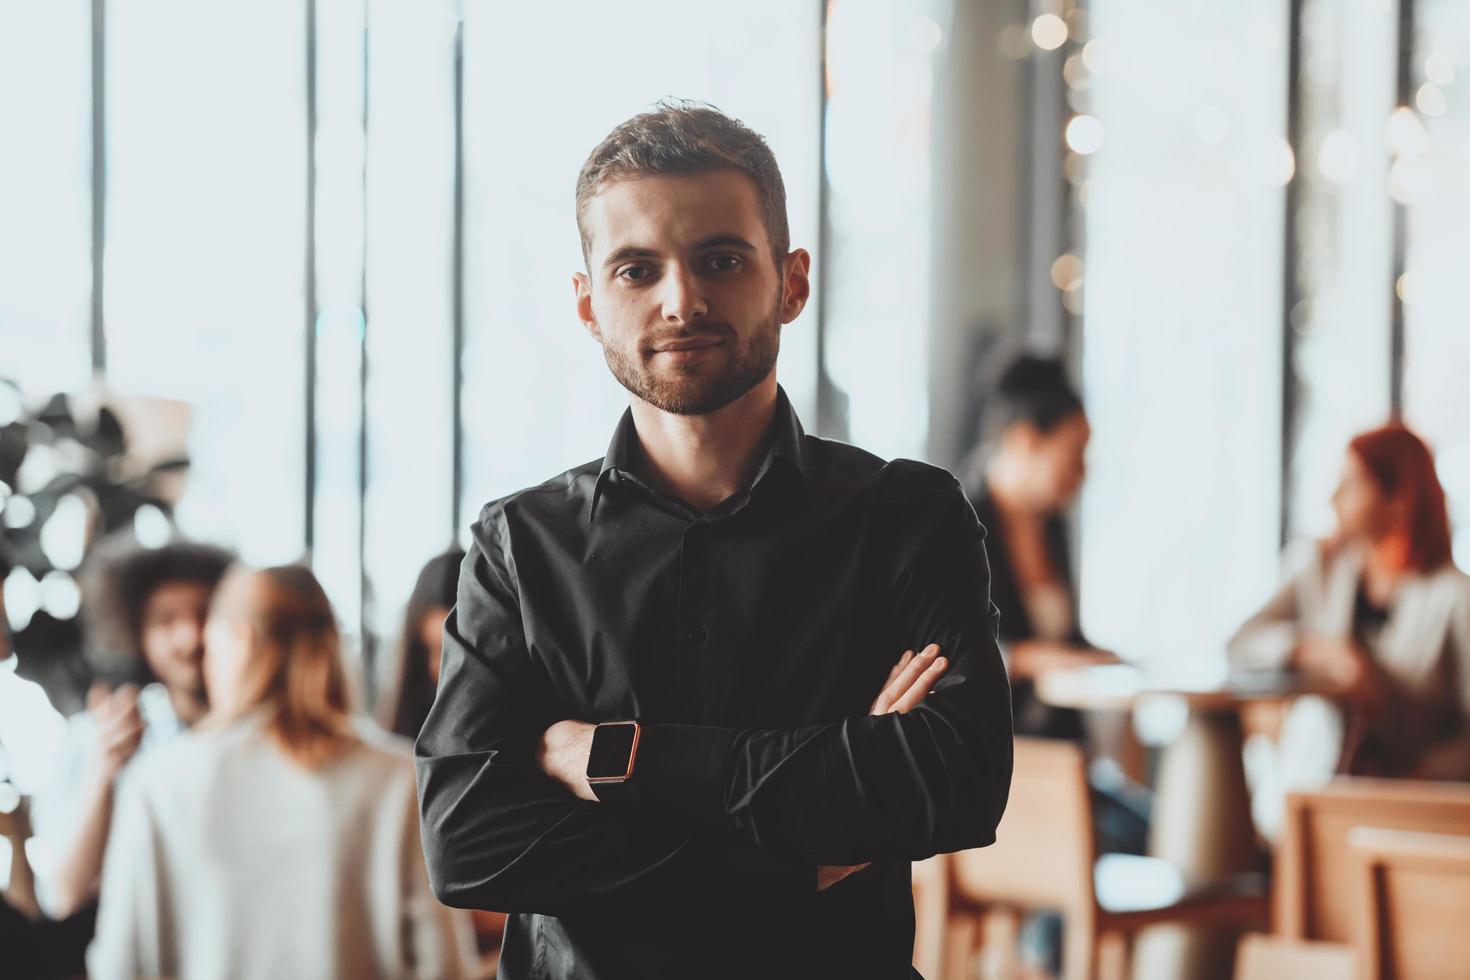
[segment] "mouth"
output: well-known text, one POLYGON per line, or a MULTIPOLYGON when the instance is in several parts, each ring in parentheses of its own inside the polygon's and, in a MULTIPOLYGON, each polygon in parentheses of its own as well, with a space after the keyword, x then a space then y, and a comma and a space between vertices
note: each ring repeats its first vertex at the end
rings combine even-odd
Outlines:
POLYGON ((675 362, 682 362, 695 360, 704 356, 718 347, 723 346, 723 341, 716 338, 698 338, 671 342, 655 349, 653 354, 661 355, 675 362))

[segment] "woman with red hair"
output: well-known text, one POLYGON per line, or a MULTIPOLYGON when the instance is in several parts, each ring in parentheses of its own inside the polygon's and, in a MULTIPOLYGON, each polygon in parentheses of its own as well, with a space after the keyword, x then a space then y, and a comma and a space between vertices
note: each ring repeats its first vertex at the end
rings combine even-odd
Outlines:
POLYGON ((1470 579, 1453 564, 1445 498, 1429 449, 1412 431, 1396 423, 1359 435, 1350 443, 1332 502, 1338 523, 1334 536, 1309 548, 1277 594, 1240 628, 1228 647, 1236 667, 1292 669, 1304 675, 1330 697, 1298 700, 1284 722, 1274 781, 1282 784, 1257 795, 1257 815, 1265 830, 1273 826, 1281 791, 1321 782, 1337 774, 1470 780, 1470 579))

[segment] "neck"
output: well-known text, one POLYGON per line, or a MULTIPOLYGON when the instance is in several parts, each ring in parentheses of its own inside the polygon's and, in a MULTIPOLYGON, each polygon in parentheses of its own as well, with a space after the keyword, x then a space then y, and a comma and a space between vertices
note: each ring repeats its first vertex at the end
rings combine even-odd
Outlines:
POLYGON ((1404 575, 1399 545, 1392 538, 1385 537, 1381 539, 1369 541, 1364 549, 1364 571, 1370 582, 1380 585, 1391 585, 1404 575))
POLYGON ((775 416, 777 393, 775 370, 735 401, 711 413, 700 415, 679 415, 665 412, 634 396, 631 405, 635 427, 653 479, 659 489, 686 502, 700 512, 708 511, 750 483, 760 462, 766 438, 775 416))

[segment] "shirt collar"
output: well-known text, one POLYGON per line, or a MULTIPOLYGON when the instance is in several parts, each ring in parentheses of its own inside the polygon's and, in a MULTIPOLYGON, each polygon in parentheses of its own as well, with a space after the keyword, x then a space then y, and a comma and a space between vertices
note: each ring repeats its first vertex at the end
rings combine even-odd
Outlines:
MULTIPOLYGON (((808 474, 808 457, 804 430, 783 388, 778 384, 772 441, 752 483, 759 485, 778 460, 784 461, 786 469, 796 477, 795 483, 804 491, 808 474)), ((588 514, 589 521, 594 517, 598 500, 613 470, 636 479, 642 451, 631 411, 629 407, 624 412, 615 430, 590 495, 588 514)))

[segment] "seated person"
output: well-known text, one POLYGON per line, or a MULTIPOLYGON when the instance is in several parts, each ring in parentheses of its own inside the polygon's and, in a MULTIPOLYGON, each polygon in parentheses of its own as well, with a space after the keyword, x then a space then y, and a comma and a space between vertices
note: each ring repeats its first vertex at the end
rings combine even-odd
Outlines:
POLYGON ((225 550, 179 540, 156 548, 144 548, 126 534, 101 541, 89 557, 82 574, 83 608, 88 656, 100 674, 88 697, 88 710, 70 719, 64 749, 53 779, 39 791, 33 804, 32 821, 39 848, 36 864, 38 896, 46 913, 59 920, 69 917, 95 899, 111 820, 115 788, 135 757, 146 755, 198 721, 206 710, 201 664, 204 620, 213 591, 232 559, 225 550))
POLYGON ((1258 825, 1269 838, 1279 826, 1284 792, 1320 784, 1335 774, 1470 780, 1470 579, 1454 565, 1445 497, 1428 447, 1406 427, 1391 425, 1360 435, 1350 443, 1332 501, 1338 525, 1331 538, 1299 548, 1285 582, 1260 611, 1247 620, 1227 645, 1234 667, 1297 670, 1330 696, 1298 699, 1285 716, 1276 756, 1264 761, 1254 805, 1258 825))
POLYGON ((1078 712, 1045 706, 1034 694, 1034 680, 1046 671, 1117 662, 1115 655, 1092 647, 1079 627, 1065 511, 1075 499, 1085 475, 1085 452, 1091 432, 1085 410, 1060 361, 1025 354, 1003 371, 984 405, 985 439, 968 483, 972 503, 988 534, 986 542, 991 572, 991 598, 1000 612, 999 634, 1011 677, 1016 734, 1080 740, 1083 733, 1078 712))
POLYGON ((122 789, 104 871, 95 942, 88 954, 89 975, 97 980, 141 976, 276 978, 458 977, 470 958, 468 927, 433 899, 420 849, 414 776, 405 744, 392 749, 360 738, 349 715, 347 683, 333 611, 317 579, 303 566, 233 572, 218 589, 206 628, 205 676, 212 711, 204 722, 147 759, 122 789))

